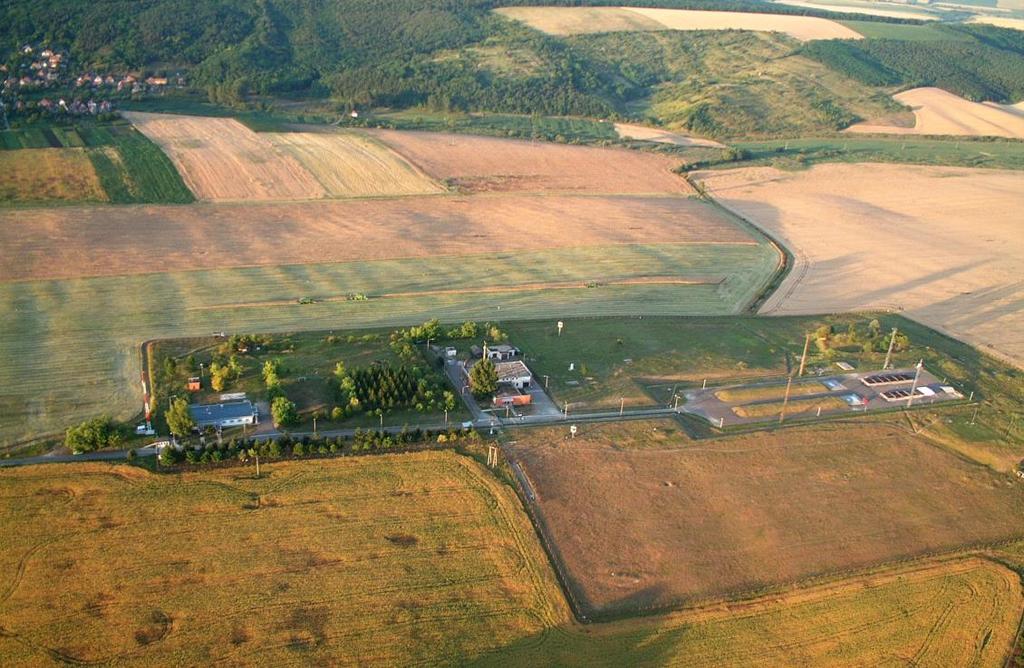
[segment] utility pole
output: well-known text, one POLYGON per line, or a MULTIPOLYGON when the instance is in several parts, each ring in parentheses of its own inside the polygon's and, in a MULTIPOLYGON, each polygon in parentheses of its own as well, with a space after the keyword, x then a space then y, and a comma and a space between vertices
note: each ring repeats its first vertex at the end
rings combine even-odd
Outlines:
POLYGON ((620 410, 619 414, 621 418, 622 417, 624 412, 624 397, 620 399, 620 410))
POLYGON ((788 379, 782 407, 780 413, 779 422, 780 426, 783 423, 785 415, 785 411, 787 406, 790 394, 791 387, 792 381, 792 375, 788 379))
POLYGON ((679 395, 675 393, 674 398, 674 408, 673 406, 674 411, 678 412, 679 399, 679 395))
POLYGON ((566 401, 564 405, 564 419, 567 419, 568 413, 568 401, 566 401))
POLYGON ((808 351, 809 345, 811 338, 811 334, 807 333, 805 336, 805 343, 802 355, 798 373, 798 377, 802 377, 805 367, 808 351))
POLYGON ((920 372, 923 366, 923 359, 916 366, 916 370, 914 378, 908 398, 907 404, 907 408, 911 407, 912 403, 919 379, 920 372))
POLYGON ((254 452, 255 459, 256 465, 256 475, 257 479, 260 478, 260 468, 258 452, 254 452))
POLYGON ((315 439, 317 432, 317 427, 316 425, 317 421, 317 417, 314 415, 312 419, 313 427, 313 435, 315 439))
POLYGON ((444 422, 446 429, 448 426, 448 409, 445 409, 444 414, 444 418, 445 422, 444 422))
POLYGON ((892 330, 891 337, 887 352, 883 366, 883 370, 890 368, 891 355, 894 347, 895 339, 897 332, 897 328, 894 327, 892 330))

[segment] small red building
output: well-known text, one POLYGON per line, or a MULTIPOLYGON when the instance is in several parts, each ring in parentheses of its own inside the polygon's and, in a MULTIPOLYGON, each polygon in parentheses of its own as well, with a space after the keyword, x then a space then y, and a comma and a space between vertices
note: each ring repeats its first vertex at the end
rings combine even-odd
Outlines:
POLYGON ((186 389, 191 392, 201 391, 201 382, 200 377, 190 377, 187 382, 186 389))

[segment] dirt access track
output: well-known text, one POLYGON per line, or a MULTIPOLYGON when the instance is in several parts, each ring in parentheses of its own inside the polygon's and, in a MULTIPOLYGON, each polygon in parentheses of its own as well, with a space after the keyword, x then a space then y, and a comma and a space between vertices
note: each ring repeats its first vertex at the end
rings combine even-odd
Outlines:
POLYGON ((919 555, 950 550, 962 545, 1007 539, 1023 533, 1024 488, 985 467, 967 462, 898 427, 871 423, 852 430, 849 424, 826 424, 698 442, 688 439, 675 422, 664 421, 580 425, 580 432, 573 440, 564 426, 516 432, 509 447, 524 468, 536 494, 541 526, 579 608, 585 615, 625 613, 695 603, 919 555))
POLYGON ((764 304, 761 313, 782 315, 863 310, 895 310, 1019 366, 1024 366, 1024 282, 1021 270, 1024 265, 1024 173, 998 170, 875 164, 825 164, 798 173, 762 168, 699 172, 694 175, 718 201, 753 222, 787 246, 795 256, 794 268, 782 285, 764 304))

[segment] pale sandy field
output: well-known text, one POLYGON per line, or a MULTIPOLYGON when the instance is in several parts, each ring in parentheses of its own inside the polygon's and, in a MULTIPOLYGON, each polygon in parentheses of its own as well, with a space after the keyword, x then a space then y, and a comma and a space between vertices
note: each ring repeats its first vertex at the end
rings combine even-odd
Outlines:
POLYGON ((285 133, 260 133, 260 137, 265 139, 282 152, 294 158, 315 177, 332 197, 385 196, 436 193, 446 190, 388 147, 364 133, 350 132, 289 132, 285 133))
POLYGON ((774 0, 779 4, 805 8, 855 14, 860 14, 876 16, 922 20, 937 20, 937 17, 924 11, 916 10, 902 4, 879 2, 856 3, 830 2, 816 2, 805 0, 774 0))
POLYGON ((893 309, 1020 366, 1024 366, 1024 208, 1024 173, 1010 171, 878 164, 826 164, 800 172, 783 172, 770 167, 696 173, 719 201, 754 222, 787 246, 796 257, 794 268, 779 290, 765 304, 761 312, 772 314, 804 314, 870 309, 893 309))
POLYGON ((237 201, 322 198, 327 194, 323 186, 291 156, 277 149, 265 138, 233 119, 125 112, 125 116, 142 132, 164 150, 174 163, 186 184, 200 200, 233 200, 237 201))
POLYGON ((911 128, 860 123, 847 128, 845 132, 858 133, 875 133, 923 135, 993 136, 1024 139, 1024 104, 1004 105, 991 102, 975 103, 939 88, 926 87, 908 90, 893 96, 895 100, 912 108, 915 118, 915 125, 911 128))
POLYGON ((620 138, 654 142, 680 146, 690 146, 716 148, 725 148, 722 144, 714 141, 680 134, 658 128, 632 124, 615 123, 614 127, 620 138))
POLYGON ((631 9, 612 7, 504 7, 493 10, 507 18, 523 22, 533 28, 552 35, 566 35, 628 31, 653 31, 664 30, 665 26, 656 20, 645 17, 631 9))
POLYGON ((462 190, 472 192, 580 192, 630 194, 656 193, 691 194, 692 190, 683 178, 672 172, 682 161, 670 157, 619 148, 586 147, 508 139, 409 131, 375 130, 371 133, 435 179, 447 181, 462 190))
POLYGON ((565 35, 619 31, 658 30, 741 30, 781 32, 801 41, 820 39, 862 39, 861 34, 834 21, 814 17, 777 15, 737 12, 639 8, 509 7, 496 10, 506 17, 519 20, 536 29, 548 34, 565 35))
POLYGON ((211 268, 373 260, 524 250, 648 243, 756 243, 750 236, 712 207, 695 199, 667 196, 591 196, 483 195, 470 197, 411 197, 381 200, 349 200, 240 204, 198 204, 190 206, 68 207, 0 211, 0 281, 114 275, 211 268))

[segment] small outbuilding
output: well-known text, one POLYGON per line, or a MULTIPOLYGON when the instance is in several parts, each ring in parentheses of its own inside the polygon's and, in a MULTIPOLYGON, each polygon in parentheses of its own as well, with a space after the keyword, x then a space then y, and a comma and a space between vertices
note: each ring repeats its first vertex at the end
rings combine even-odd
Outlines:
POLYGON ((189 377, 187 381, 186 387, 187 391, 196 392, 201 390, 201 381, 200 377, 189 377))
POLYGON ((258 411, 255 405, 249 400, 243 400, 210 404, 189 406, 189 412, 197 427, 201 429, 210 426, 221 428, 258 424, 258 411))

